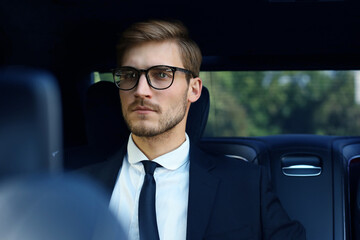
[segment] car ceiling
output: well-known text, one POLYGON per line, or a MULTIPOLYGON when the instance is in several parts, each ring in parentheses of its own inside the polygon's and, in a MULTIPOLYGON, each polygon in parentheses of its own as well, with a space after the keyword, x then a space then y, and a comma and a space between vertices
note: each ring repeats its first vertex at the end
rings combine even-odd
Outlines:
POLYGON ((65 68, 79 71, 93 69, 105 71, 114 66, 115 62, 114 46, 118 33, 132 22, 151 18, 180 19, 187 25, 193 38, 200 44, 204 57, 203 70, 299 69, 355 69, 360 67, 360 34, 358 30, 360 19, 358 15, 359 1, 305 1, 295 2, 256 0, 243 1, 239 3, 232 2, 200 3, 193 1, 148 2, 144 3, 137 2, 108 0, 59 0, 47 1, 3 0, 0 4, 0 33, 4 55, 2 58, 5 63, 34 65, 59 70, 65 68))

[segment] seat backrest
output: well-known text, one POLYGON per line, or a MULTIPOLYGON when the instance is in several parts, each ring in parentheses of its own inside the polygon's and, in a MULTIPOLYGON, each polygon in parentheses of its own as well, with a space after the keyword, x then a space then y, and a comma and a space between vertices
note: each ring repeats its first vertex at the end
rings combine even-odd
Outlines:
MULTIPOLYGON (((350 218, 348 213, 349 203, 347 192, 347 161, 352 156, 357 156, 360 160, 360 138, 350 140, 329 136, 307 135, 280 135, 274 136, 241 138, 237 137, 225 138, 202 138, 200 146, 206 150, 218 154, 227 155, 237 159, 259 164, 267 169, 272 182, 273 189, 279 198, 283 206, 291 218, 302 223, 306 229, 307 239, 311 240, 324 239, 340 240, 349 239, 350 218)), ((353 236, 360 237, 356 234, 360 221, 355 217, 360 216, 356 204, 360 201, 357 197, 358 182, 360 174, 355 169, 355 161, 349 172, 351 177, 356 179, 351 181, 357 184, 352 187, 353 203, 353 236)))
POLYGON ((46 172, 53 171, 60 171, 62 166, 61 157, 55 153, 60 152, 62 144, 60 96, 54 77, 50 74, 46 72, 22 67, 13 67, 0 68, 0 143, 0 178, 20 174, 32 173, 40 171, 46 172))
POLYGON ((306 230, 307 239, 312 240, 322 239, 333 240, 342 240, 347 239, 348 231, 348 218, 346 212, 348 205, 348 201, 346 193, 345 177, 346 169, 343 163, 343 159, 335 155, 335 151, 332 144, 336 138, 332 136, 308 135, 291 135, 284 135, 259 137, 268 147, 270 161, 266 163, 266 167, 270 170, 270 174, 274 190, 279 198, 283 206, 291 218, 297 220, 303 224, 306 230))
POLYGON ((348 223, 350 227, 350 231, 351 239, 360 239, 360 137, 346 137, 344 138, 340 138, 333 142, 334 147, 334 151, 338 156, 339 158, 343 159, 343 164, 346 168, 346 175, 345 182, 348 186, 347 191, 348 189, 349 204, 349 208, 347 212, 350 219, 348 223))
MULTIPOLYGON (((353 239, 359 239, 360 237, 360 178, 358 178, 356 192, 356 198, 355 196, 356 201, 354 205, 352 217, 353 225, 352 224, 353 229, 352 234, 353 232, 353 239)), ((358 173, 359 175, 359 172, 358 173)))
POLYGON ((203 138, 200 142, 200 147, 204 150, 211 153, 216 154, 224 155, 251 163, 256 164, 262 164, 267 161, 268 161, 268 157, 266 147, 262 142, 255 139, 247 138, 241 138, 237 137, 229 138, 230 137, 224 138, 217 137, 215 138, 203 138))
POLYGON ((61 130, 60 97, 54 78, 48 73, 38 70, 20 67, 9 67, 0 70, 0 179, 0 239, 18 240, 59 239, 79 240, 94 239, 125 239, 122 229, 117 220, 110 211, 103 191, 89 180, 72 175, 61 174, 62 159, 55 152, 61 152, 62 138, 61 130))
POLYGON ((0 185, 0 239, 17 240, 39 240, 43 239, 60 240, 86 240, 90 239, 95 240, 113 240, 126 239, 123 229, 108 207, 108 202, 102 189, 89 180, 75 175, 50 176, 45 174, 35 174, 35 175, 13 179, 5 182, 0 185))

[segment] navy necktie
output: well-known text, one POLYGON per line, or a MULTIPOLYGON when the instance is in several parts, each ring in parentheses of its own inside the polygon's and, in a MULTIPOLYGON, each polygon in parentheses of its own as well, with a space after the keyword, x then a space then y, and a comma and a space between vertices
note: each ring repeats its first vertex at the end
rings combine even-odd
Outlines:
POLYGON ((156 185, 155 180, 153 175, 156 167, 160 166, 156 162, 148 161, 142 161, 145 170, 145 174, 144 181, 141 191, 139 199, 139 226, 140 240, 159 240, 158 228, 157 226, 155 204, 155 199, 156 185))

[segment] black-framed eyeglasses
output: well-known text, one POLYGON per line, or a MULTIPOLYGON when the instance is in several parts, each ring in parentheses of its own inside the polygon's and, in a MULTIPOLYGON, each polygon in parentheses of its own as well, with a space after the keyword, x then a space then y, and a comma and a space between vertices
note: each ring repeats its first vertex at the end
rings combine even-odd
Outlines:
POLYGON ((133 67, 128 66, 124 66, 117 68, 113 70, 113 77, 115 85, 120 89, 126 91, 131 90, 136 87, 139 81, 141 74, 145 73, 146 78, 149 85, 153 88, 159 90, 163 90, 169 88, 173 84, 175 73, 176 71, 180 71, 195 77, 195 76, 191 71, 181 68, 171 66, 163 65, 157 65, 151 67, 147 69, 137 69, 133 67))

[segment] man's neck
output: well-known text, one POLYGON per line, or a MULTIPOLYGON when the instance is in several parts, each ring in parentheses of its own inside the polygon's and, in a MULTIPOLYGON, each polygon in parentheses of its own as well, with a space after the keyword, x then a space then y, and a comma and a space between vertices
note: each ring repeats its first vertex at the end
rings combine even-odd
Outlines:
POLYGON ((172 151, 176 149, 184 143, 186 139, 184 131, 182 134, 175 134, 170 132, 166 132, 162 134, 152 137, 140 137, 133 134, 132 133, 132 138, 134 142, 137 146, 149 159, 150 160, 152 160, 162 155, 172 151))

